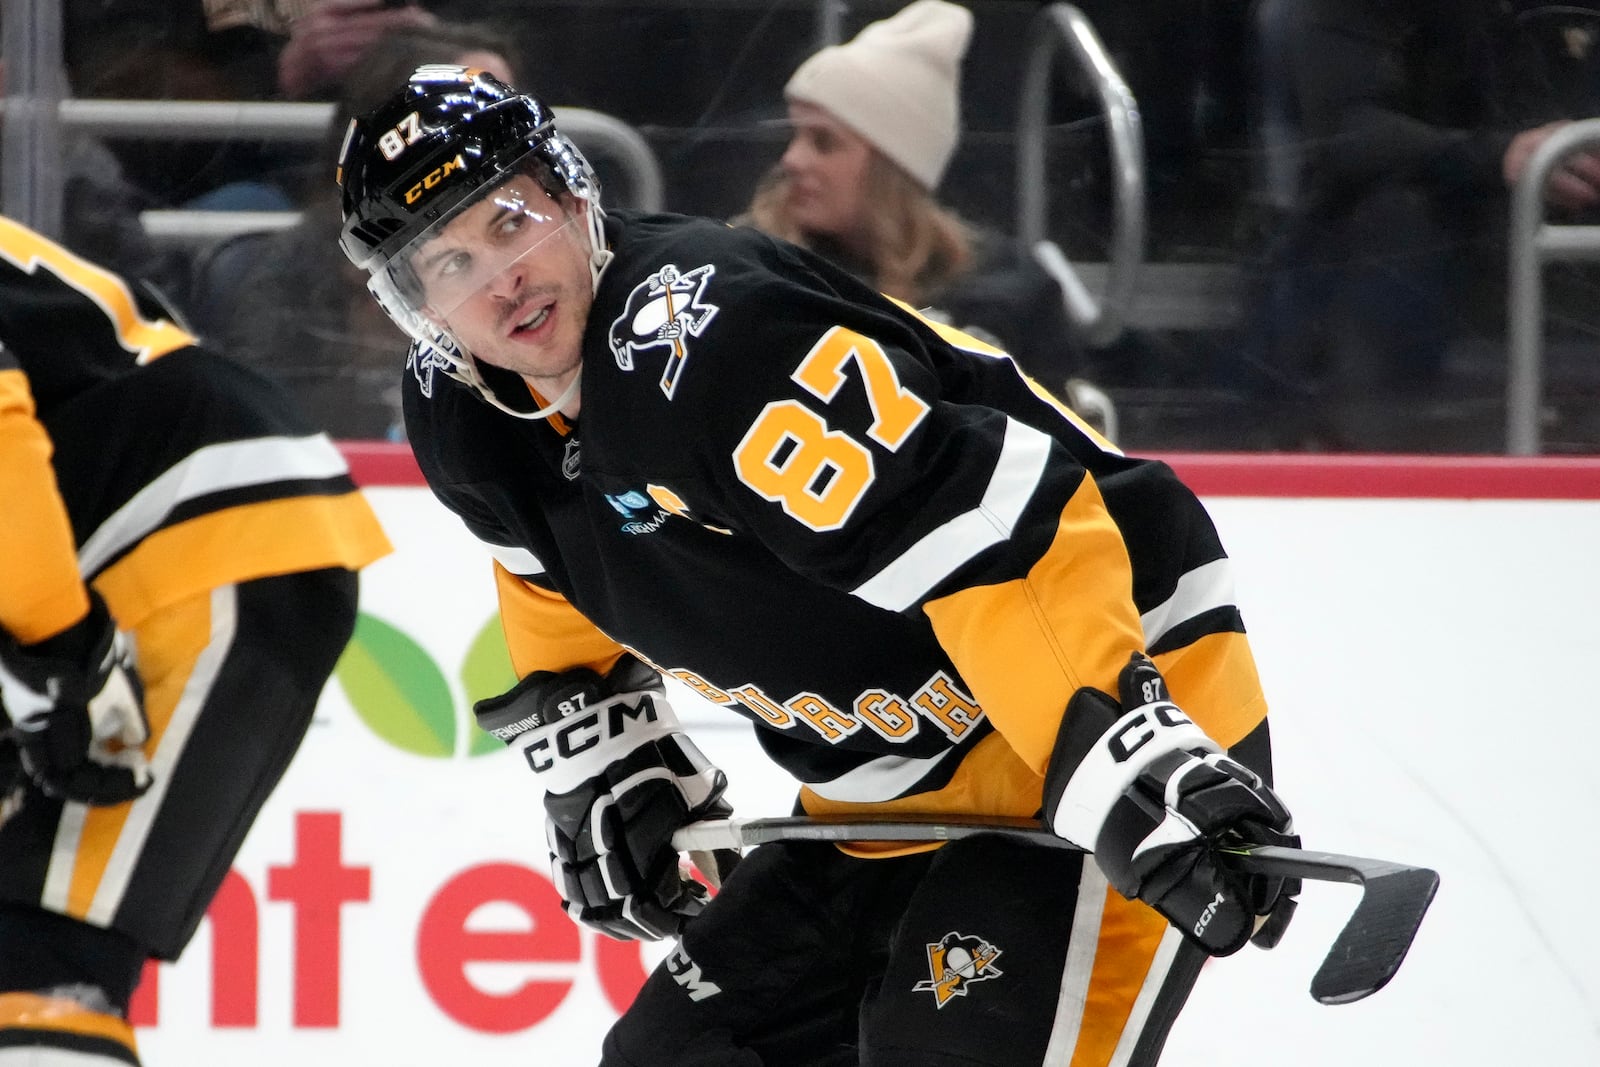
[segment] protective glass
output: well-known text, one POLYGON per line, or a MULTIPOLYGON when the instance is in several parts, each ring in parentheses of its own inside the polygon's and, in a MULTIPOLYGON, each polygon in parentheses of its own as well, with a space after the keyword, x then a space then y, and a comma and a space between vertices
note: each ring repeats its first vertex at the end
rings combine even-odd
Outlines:
POLYGON ((467 350, 450 324, 461 315, 492 313, 474 306, 498 287, 514 290, 520 276, 540 274, 535 264, 540 256, 560 247, 559 242, 578 239, 579 214, 555 200, 519 161, 506 169, 505 176, 421 233, 371 276, 369 288, 393 319, 414 338, 436 345, 443 341, 464 355, 467 350))

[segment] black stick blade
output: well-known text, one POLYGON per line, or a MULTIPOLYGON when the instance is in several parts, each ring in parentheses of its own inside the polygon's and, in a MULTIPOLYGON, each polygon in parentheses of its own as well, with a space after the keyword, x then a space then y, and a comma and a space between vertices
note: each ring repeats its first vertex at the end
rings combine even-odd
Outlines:
POLYGON ((1310 993, 1318 1002, 1331 1005, 1357 1001, 1381 989, 1392 978, 1403 961, 1437 889, 1440 877, 1432 869, 1400 867, 1365 879, 1361 900, 1311 981, 1310 993))
POLYGON ((1270 846, 1245 845, 1218 849, 1218 859, 1241 872, 1356 884, 1362 886, 1362 896, 1310 984, 1313 998, 1328 1005, 1354 1002, 1379 990, 1392 978, 1403 961, 1437 889, 1440 877, 1431 869, 1408 866, 1384 860, 1270 846))

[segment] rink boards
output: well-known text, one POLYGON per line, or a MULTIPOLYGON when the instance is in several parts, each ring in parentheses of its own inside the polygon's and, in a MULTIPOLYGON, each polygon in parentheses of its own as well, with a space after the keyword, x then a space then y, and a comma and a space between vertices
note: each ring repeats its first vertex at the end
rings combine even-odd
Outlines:
MULTIPOLYGON (((1600 1062, 1600 931, 1574 911, 1575 896, 1600 879, 1591 815, 1600 805, 1590 755, 1600 749, 1600 621, 1600 462, 1560 461, 1171 457, 1208 503, 1236 563, 1239 598, 1273 706, 1280 786, 1310 847, 1388 857, 1438 868, 1444 885, 1404 968, 1387 991, 1354 1006, 1317 1007, 1304 988, 1353 900, 1346 886, 1311 888, 1282 946, 1214 962, 1173 1034, 1164 1064, 1190 1066, 1533 1062, 1558 1067, 1600 1062)), ((602 1033, 666 948, 619 944, 573 928, 543 873, 541 816, 524 768, 468 731, 470 698, 497 670, 482 638, 494 615, 487 558, 420 485, 403 449, 349 449, 398 551, 365 572, 363 648, 326 692, 304 746, 252 832, 201 932, 179 964, 153 970, 134 1009, 150 1065, 496 1064, 592 1065, 602 1033)), ((790 788, 768 769, 744 727, 675 686, 680 715, 731 779, 731 797, 742 815, 785 813, 790 788)))

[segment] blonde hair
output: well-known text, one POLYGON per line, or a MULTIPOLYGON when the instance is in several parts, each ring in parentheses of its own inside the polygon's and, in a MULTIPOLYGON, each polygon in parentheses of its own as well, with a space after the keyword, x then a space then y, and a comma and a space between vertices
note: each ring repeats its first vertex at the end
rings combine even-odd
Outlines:
POLYGON ((748 209, 733 221, 814 250, 818 239, 833 239, 864 264, 871 276, 867 280, 884 293, 917 306, 946 287, 968 269, 973 258, 973 232, 956 213, 942 205, 908 173, 873 148, 865 174, 865 198, 871 208, 866 232, 853 241, 839 235, 804 232, 788 211, 788 179, 780 164, 770 169, 759 181, 748 209))

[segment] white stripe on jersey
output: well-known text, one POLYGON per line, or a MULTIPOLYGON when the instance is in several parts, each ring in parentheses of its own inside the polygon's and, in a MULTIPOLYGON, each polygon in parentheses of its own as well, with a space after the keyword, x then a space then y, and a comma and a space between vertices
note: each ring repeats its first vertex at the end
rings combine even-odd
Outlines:
POLYGON ((805 783, 810 790, 824 799, 841 802, 868 803, 892 800, 903 795, 934 770, 939 763, 957 750, 953 748, 929 757, 915 758, 887 755, 881 756, 860 765, 830 781, 805 783))
POLYGON ((299 437, 265 437, 206 446, 184 458, 149 483, 107 519, 85 542, 79 553, 80 572, 87 578, 161 525, 173 510, 186 502, 216 492, 279 481, 330 478, 348 474, 346 460, 325 433, 299 437))
POLYGON ((859 598, 890 611, 902 611, 919 601, 937 584, 982 551, 1010 537, 1013 529, 1043 476, 1053 442, 1050 436, 1008 417, 1004 441, 989 484, 979 505, 931 531, 853 592, 859 598))
POLYGON ((525 578, 545 573, 546 568, 536 556, 525 548, 497 545, 484 541, 480 541, 496 561, 510 573, 525 578))
POLYGON ((1168 926, 1158 947, 1111 1059, 1106 1067, 1128 1067, 1171 970, 1176 956, 1183 943, 1183 935, 1174 927, 1168 926))
POLYGON ((1108 886, 1104 875, 1090 858, 1085 857, 1082 867, 1055 1016, 1042 1067, 1067 1067, 1078 1043, 1087 1004, 1087 995, 1096 955, 1108 886))
POLYGON ((1144 613, 1141 617, 1147 647, 1155 644, 1171 629, 1211 609, 1234 606, 1235 598, 1234 580, 1230 559, 1221 558, 1195 568, 1182 576, 1177 583, 1173 594, 1163 603, 1144 613))

